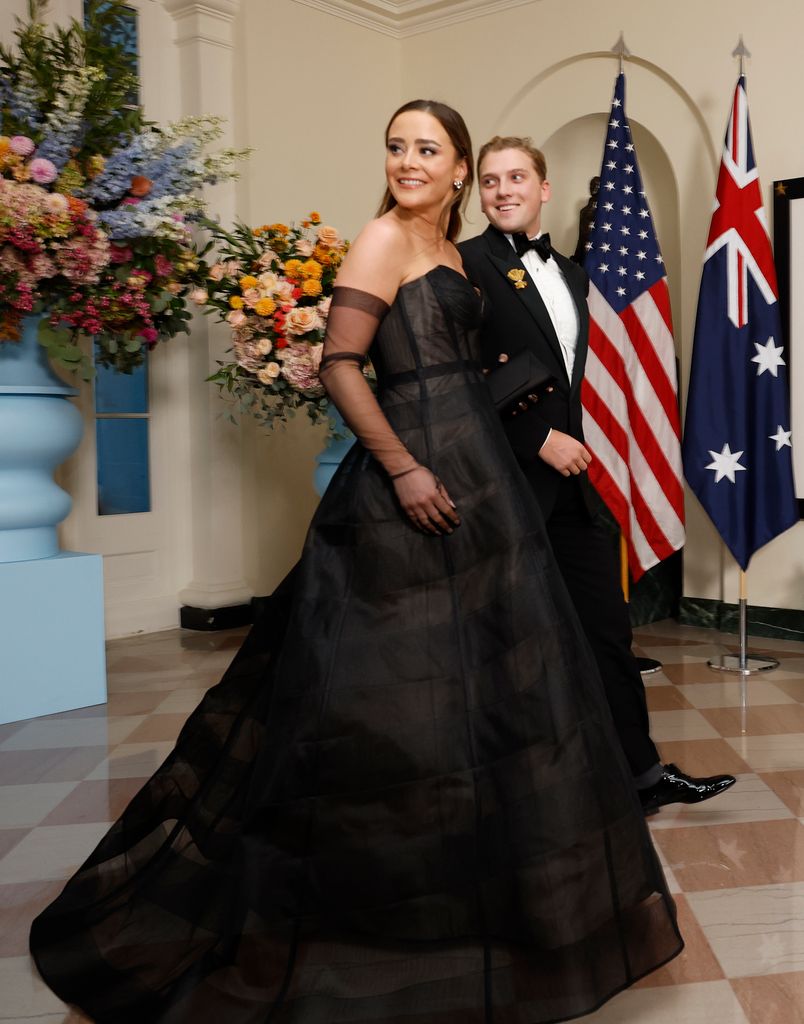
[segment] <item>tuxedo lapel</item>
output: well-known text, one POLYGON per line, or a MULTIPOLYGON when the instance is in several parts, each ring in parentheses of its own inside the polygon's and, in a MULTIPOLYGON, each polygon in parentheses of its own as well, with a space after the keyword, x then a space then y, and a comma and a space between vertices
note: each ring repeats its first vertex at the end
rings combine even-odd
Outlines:
POLYGON ((584 285, 583 275, 578 272, 577 266, 560 254, 554 252, 554 258, 558 263, 576 306, 579 325, 571 385, 571 391, 575 391, 579 387, 584 374, 588 345, 589 321, 588 305, 584 285))
MULTIPOLYGON (((552 321, 538 289, 506 237, 494 228, 490 227, 483 233, 489 248, 489 260, 498 272, 504 277, 513 294, 526 308, 538 326, 560 367, 565 366, 561 348, 552 321), (511 270, 525 271, 525 288, 517 288, 514 281, 508 275, 511 270)), ((565 371, 563 379, 567 380, 565 371)))

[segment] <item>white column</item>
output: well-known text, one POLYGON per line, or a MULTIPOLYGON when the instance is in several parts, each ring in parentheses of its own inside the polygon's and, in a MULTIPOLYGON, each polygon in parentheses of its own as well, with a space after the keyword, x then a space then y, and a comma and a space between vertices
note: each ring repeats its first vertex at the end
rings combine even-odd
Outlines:
MULTIPOLYGON (((253 593, 245 578, 242 503, 243 444, 240 428, 222 420, 223 403, 215 387, 204 381, 217 367, 216 361, 225 359, 229 329, 199 316, 194 319, 188 353, 187 451, 190 462, 191 492, 191 541, 192 579, 178 597, 186 605, 204 608, 224 607, 249 601, 253 593)), ((176 26, 175 42, 180 71, 182 115, 215 114, 227 118, 227 132, 221 143, 230 146, 235 109, 234 76, 234 20, 240 0, 163 0, 163 8, 173 16, 176 26)), ((226 223, 231 223, 236 213, 236 196, 233 182, 210 190, 210 209, 226 223)))

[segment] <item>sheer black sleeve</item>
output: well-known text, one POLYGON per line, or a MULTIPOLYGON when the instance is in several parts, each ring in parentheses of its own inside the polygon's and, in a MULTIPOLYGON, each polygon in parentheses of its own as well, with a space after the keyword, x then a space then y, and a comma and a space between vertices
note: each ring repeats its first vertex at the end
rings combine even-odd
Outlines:
POLYGON ((396 477, 418 467, 416 461, 390 426, 362 372, 362 367, 381 320, 389 308, 386 302, 374 295, 356 288, 339 286, 334 289, 328 320, 322 360, 319 373, 321 381, 349 427, 362 444, 377 460, 391 477, 396 477))

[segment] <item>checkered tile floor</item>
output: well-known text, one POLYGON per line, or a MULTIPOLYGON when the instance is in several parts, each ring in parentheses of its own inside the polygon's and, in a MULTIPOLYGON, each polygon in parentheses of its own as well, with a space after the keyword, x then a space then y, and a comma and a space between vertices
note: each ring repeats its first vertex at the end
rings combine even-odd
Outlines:
MULTIPOLYGON (((759 639, 751 644, 751 653, 769 653, 780 659, 780 668, 747 679, 747 707, 743 707, 740 678, 708 669, 707 658, 734 649, 734 637, 664 621, 638 630, 637 651, 662 662, 662 672, 646 676, 653 732, 664 759, 693 774, 732 772, 739 783, 723 796, 697 807, 664 809, 649 821, 676 900, 687 945, 683 955, 586 1019, 592 1024, 804 1024, 804 643, 759 639)), ((210 634, 174 631, 112 642, 109 646, 109 704, 0 727, 0 1021, 30 1024, 78 1024, 86 1019, 69 1011, 37 978, 26 952, 30 919, 58 892, 63 879, 86 857, 109 824, 167 754, 180 727, 207 687, 217 681, 240 643, 243 631, 210 634)))

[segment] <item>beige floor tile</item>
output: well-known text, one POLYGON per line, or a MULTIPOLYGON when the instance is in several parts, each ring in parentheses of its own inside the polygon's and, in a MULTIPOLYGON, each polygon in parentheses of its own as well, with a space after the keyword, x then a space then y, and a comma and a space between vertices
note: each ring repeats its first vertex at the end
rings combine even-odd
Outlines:
POLYGON ((175 745, 173 741, 121 744, 87 776, 87 780, 134 778, 149 778, 169 755, 175 745))
POLYGON ((663 665, 663 673, 668 680, 676 685, 707 683, 718 683, 723 681, 723 674, 708 667, 706 658, 686 663, 669 663, 663 665))
POLYGON ((804 732, 784 734, 753 736, 742 736, 725 740, 756 773, 804 770, 804 732))
POLYGON ((718 733, 706 720, 698 710, 669 710, 650 712, 650 725, 651 735, 656 743, 668 741, 708 739, 715 739, 720 738, 718 733))
POLYGON ((57 748, 53 749, 0 751, 0 784, 13 784, 80 781, 108 755, 108 749, 105 745, 98 747, 57 748))
POLYGON ((14 828, 31 827, 37 825, 75 789, 77 783, 73 782, 0 786, 0 828, 14 828))
POLYGON ((744 693, 747 706, 768 706, 795 703, 794 698, 764 679, 748 679, 744 691, 740 680, 723 680, 718 683, 683 684, 676 688, 695 708, 718 708, 741 707, 744 693))
POLYGON ((120 743, 144 721, 144 716, 120 716, 122 717, 60 720, 49 719, 35 720, 28 723, 0 745, 1 751, 45 749, 61 747, 102 746, 112 747, 120 743))
MULTIPOLYGON (((29 935, 32 921, 44 908, 58 896, 64 883, 60 881, 39 881, 0 886, 0 957, 23 956, 28 955, 29 935)), ((3 1003, 0 997, 0 1009, 3 1003)))
POLYGON ((748 977, 731 980, 731 984, 751 1024, 804 1024, 804 972, 790 972, 766 977, 748 977))
POLYGON ((712 826, 731 823, 752 822, 789 819, 794 817, 792 811, 756 774, 737 775, 737 782, 732 788, 717 796, 701 803, 689 805, 674 804, 663 807, 659 813, 649 819, 651 830, 657 830, 693 826, 712 826))
POLYGON ((2 992, 2 1012, 7 1020, 17 1018, 25 1020, 27 1024, 46 1014, 56 1014, 60 1011, 66 1015, 67 1009, 64 1003, 55 996, 40 978, 31 959, 26 956, 0 958, 0 992, 2 992))
POLYGON ((100 822, 110 823, 119 817, 127 805, 147 780, 143 778, 122 778, 87 781, 77 784, 74 790, 40 823, 47 826, 54 825, 100 822))
POLYGON ((791 971, 804 971, 804 882, 792 883, 686 894, 688 901, 727 977, 732 978, 755 975, 767 975, 791 971))
POLYGON ((657 829, 653 831, 654 842, 663 852, 685 894, 709 890, 804 881, 804 826, 794 819, 719 825, 705 828, 695 827, 657 829))
POLYGON ((103 823, 36 827, 0 861, 0 885, 28 882, 66 879, 89 855, 108 829, 108 825, 103 823))
POLYGON ((646 649, 646 655, 660 661, 663 666, 663 671, 667 672, 668 667, 676 665, 689 665, 706 666, 707 659, 717 657, 731 651, 731 645, 710 642, 688 647, 679 645, 656 645, 646 649))
POLYGON ((622 993, 596 1013, 583 1018, 584 1024, 749 1024, 736 995, 726 980, 720 980, 650 988, 633 988, 622 993))
POLYGON ((774 735, 792 732, 804 733, 804 705, 796 703, 764 707, 702 708, 702 714, 723 737, 737 737, 741 735, 774 735))

